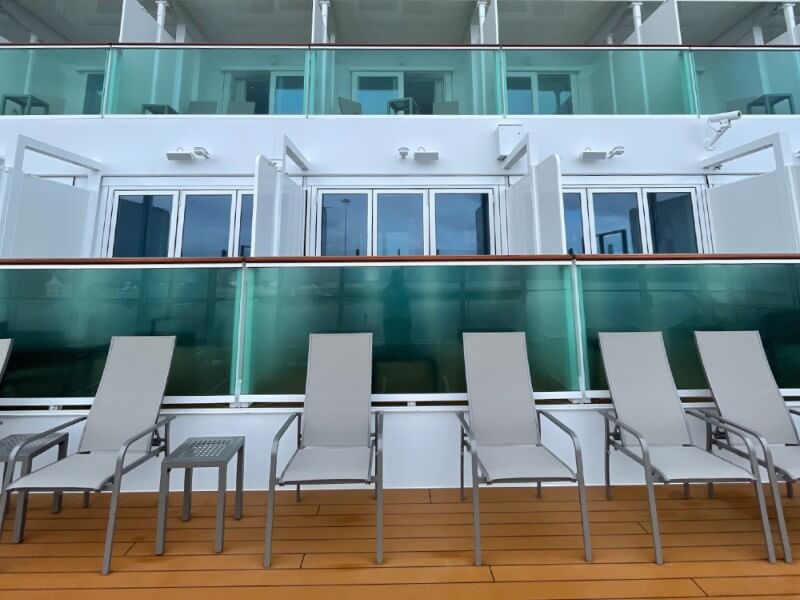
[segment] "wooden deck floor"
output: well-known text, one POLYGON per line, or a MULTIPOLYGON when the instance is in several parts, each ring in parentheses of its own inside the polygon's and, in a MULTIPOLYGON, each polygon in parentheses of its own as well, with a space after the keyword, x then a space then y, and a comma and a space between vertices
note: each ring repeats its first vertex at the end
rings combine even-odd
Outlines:
MULTIPOLYGON (((642 488, 616 488, 614 501, 605 501, 600 488, 590 489, 590 514, 596 561, 587 565, 582 558, 579 517, 574 488, 545 488, 544 499, 536 499, 533 489, 482 489, 482 516, 485 567, 472 567, 470 502, 459 503, 457 490, 389 490, 386 494, 386 554, 384 567, 374 565, 374 505, 370 491, 307 491, 298 504, 289 492, 282 494, 276 520, 274 568, 261 569, 265 507, 263 493, 247 493, 243 520, 227 519, 225 553, 213 554, 214 495, 195 493, 193 520, 184 524, 179 517, 180 493, 172 497, 166 555, 154 557, 156 495, 152 494, 124 494, 114 551, 113 573, 106 578, 99 575, 108 496, 94 498, 90 509, 82 510, 78 496, 67 496, 62 514, 51 515, 46 497, 33 498, 25 543, 14 546, 7 531, 0 545, 0 598, 137 599, 255 598, 286 599, 472 599, 683 598, 800 598, 800 563, 771 565, 766 561, 752 487, 719 486, 717 500, 706 499, 704 487, 694 485, 692 500, 683 500, 680 486, 659 487, 659 508, 667 565, 653 565, 647 508, 642 488)), ((800 556, 800 498, 785 503, 796 556, 800 556)))

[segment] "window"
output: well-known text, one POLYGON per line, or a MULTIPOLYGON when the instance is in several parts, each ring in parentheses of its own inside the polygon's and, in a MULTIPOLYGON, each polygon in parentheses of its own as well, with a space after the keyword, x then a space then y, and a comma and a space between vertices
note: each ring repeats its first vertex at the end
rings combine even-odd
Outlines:
POLYGON ((585 253, 585 248, 583 218, 584 211, 583 204, 583 194, 580 192, 565 192, 563 197, 565 228, 565 239, 567 252, 573 254, 581 254, 585 253))
POLYGON ((635 191, 592 192, 592 215, 594 222, 594 237, 595 251, 600 254, 622 254, 639 253, 643 252, 639 208, 639 194, 635 191))
POLYGON ((83 113, 88 115, 95 114, 100 114, 102 110, 102 104, 105 75, 103 71, 97 72, 86 72, 86 78, 84 100, 83 113))
POLYGON ((652 248, 654 253, 694 253, 698 251, 692 196, 690 191, 669 191, 657 192, 647 192, 647 205, 652 235, 652 248))
POLYGON ((112 210, 108 255, 116 257, 166 257, 170 256, 199 257, 250 256, 252 241, 253 215, 253 193, 226 190, 217 192, 205 191, 145 191, 115 192, 112 210))
POLYGON ((317 197, 317 209, 311 222, 318 235, 308 251, 324 256, 413 256, 435 254, 447 256, 489 255, 493 250, 492 225, 494 207, 491 190, 449 189, 431 190, 425 189, 363 190, 321 190, 317 197))
POLYGON ((450 100, 450 73, 438 71, 406 71, 388 73, 384 72, 354 73, 353 97, 360 106, 361 113, 366 114, 457 114, 461 111, 458 103, 450 100))
POLYGON ((399 75, 374 74, 376 75, 356 75, 356 82, 355 99, 361 106, 362 114, 388 114, 388 102, 401 96, 399 75))
POLYGON ((302 74, 290 74, 273 73, 271 108, 271 114, 303 114, 304 110, 304 78, 302 74))
POLYGON ((547 115, 566 114, 574 114, 574 101, 575 75, 571 73, 544 72, 540 73, 513 73, 506 78, 508 114, 543 114, 547 115))
POLYGON ((115 226, 113 232, 112 257, 165 257, 170 256, 171 232, 174 197, 171 193, 154 193, 150 194, 119 194, 116 199, 115 226))

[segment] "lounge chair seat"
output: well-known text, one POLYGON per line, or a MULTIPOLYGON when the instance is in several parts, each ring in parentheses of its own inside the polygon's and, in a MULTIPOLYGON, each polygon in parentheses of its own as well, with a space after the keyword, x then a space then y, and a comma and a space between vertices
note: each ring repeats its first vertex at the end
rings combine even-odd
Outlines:
POLYGON ((348 480, 370 482, 371 447, 306 447, 301 449, 296 453, 287 466, 280 480, 280 484, 299 482, 340 480, 348 480))
MULTIPOLYGON (((65 490, 100 490, 114 475, 118 451, 94 451, 90 453, 74 454, 56 462, 50 464, 16 480, 7 487, 9 491, 27 490, 27 491, 60 489, 65 490)), ((145 457, 148 453, 131 451, 127 453, 124 466, 128 466, 145 457)))
POLYGON ((479 445, 479 458, 486 477, 488 481, 520 479, 518 480, 545 479, 553 479, 566 480, 575 478, 575 473, 562 462, 549 450, 545 447, 540 445, 501 445, 493 446, 479 445))
MULTIPOLYGON (((665 481, 700 481, 705 482, 709 480, 718 481, 752 481, 754 476, 741 467, 695 446, 651 446, 649 449, 651 466, 665 481)), ((641 449, 637 446, 632 446, 627 449, 641 458, 641 449)))

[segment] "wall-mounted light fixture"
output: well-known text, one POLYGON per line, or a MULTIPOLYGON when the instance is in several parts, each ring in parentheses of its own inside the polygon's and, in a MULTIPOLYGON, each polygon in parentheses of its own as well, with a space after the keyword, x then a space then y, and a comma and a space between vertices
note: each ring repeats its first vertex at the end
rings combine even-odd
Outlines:
POLYGON ((189 161, 197 159, 209 159, 210 155, 206 148, 198 146, 190 150, 184 150, 181 146, 176 149, 166 152, 166 158, 171 161, 189 161))
POLYGON ((414 152, 414 160, 419 162, 428 163, 437 161, 439 159, 439 155, 438 151, 427 150, 421 146, 414 152))
POLYGON ((624 154, 625 150, 624 146, 618 145, 608 150, 592 150, 591 148, 587 147, 580 155, 581 160, 589 161, 606 160, 624 154))
POLYGON ((398 148, 398 153, 401 159, 405 160, 408 156, 410 151, 409 152, 409 148, 405 146, 402 146, 398 148))

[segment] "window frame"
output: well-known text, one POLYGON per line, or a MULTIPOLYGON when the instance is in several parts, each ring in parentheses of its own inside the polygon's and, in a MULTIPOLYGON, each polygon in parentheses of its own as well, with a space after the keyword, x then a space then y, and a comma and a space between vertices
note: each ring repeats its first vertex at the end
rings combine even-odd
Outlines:
POLYGON ((122 196, 129 196, 160 195, 172 197, 172 202, 170 216, 170 226, 168 240, 168 249, 166 258, 174 258, 176 246, 175 242, 178 207, 180 191, 176 189, 126 189, 114 190, 112 196, 112 203, 108 238, 105 249, 105 255, 110 258, 114 258, 114 244, 116 236, 117 221, 119 213, 119 198, 122 196))
POLYGON ((441 194, 486 194, 488 197, 488 223, 489 231, 486 233, 489 241, 489 255, 497 255, 496 249, 495 230, 496 230, 495 209, 496 200, 494 190, 490 188, 429 188, 429 235, 430 255, 437 256, 436 231, 437 220, 436 219, 436 212, 437 196, 441 194))
POLYGON ((373 190, 369 188, 354 188, 319 188, 315 191, 313 203, 313 222, 307 231, 313 231, 313 245, 311 254, 314 256, 325 256, 321 254, 322 248, 321 242, 322 226, 322 208, 324 195, 329 194, 340 194, 367 195, 367 222, 366 226, 367 230, 366 256, 373 256, 373 190))
POLYGON ((237 191, 232 189, 222 190, 185 190, 180 191, 177 223, 176 223, 174 255, 177 257, 183 257, 183 250, 182 246, 184 237, 185 215, 187 200, 187 196, 213 196, 230 195, 229 223, 228 224, 228 241, 226 258, 234 256, 233 251, 235 219, 238 196, 237 191))

